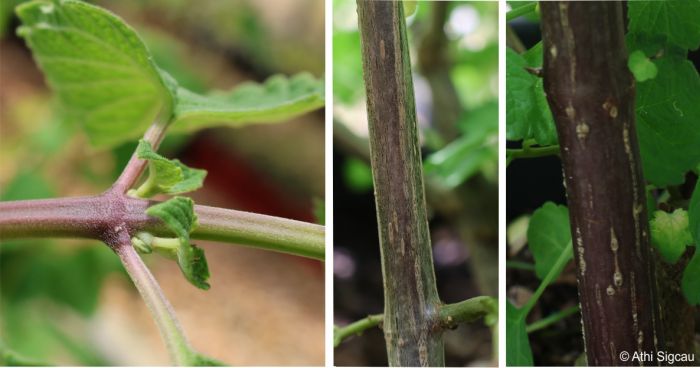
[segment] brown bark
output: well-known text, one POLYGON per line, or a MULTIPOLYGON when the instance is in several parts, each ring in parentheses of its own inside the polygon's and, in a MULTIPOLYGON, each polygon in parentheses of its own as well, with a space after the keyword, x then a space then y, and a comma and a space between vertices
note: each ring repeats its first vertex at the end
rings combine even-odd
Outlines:
POLYGON ((358 5, 359 25, 362 44, 363 66, 367 98, 370 140, 370 152, 378 222, 384 284, 384 328, 389 364, 393 366, 444 366, 444 345, 437 315, 440 303, 437 292, 433 266, 424 192, 423 175, 418 137, 412 79, 402 3, 394 1, 360 1, 358 5))
POLYGON ((619 359, 619 354, 624 351, 630 354, 639 351, 655 353, 665 347, 659 309, 654 264, 650 250, 645 193, 635 126, 634 99, 634 81, 627 67, 622 6, 621 2, 540 2, 544 57, 544 86, 557 128, 570 212, 587 358, 590 365, 635 365, 643 362, 619 359))

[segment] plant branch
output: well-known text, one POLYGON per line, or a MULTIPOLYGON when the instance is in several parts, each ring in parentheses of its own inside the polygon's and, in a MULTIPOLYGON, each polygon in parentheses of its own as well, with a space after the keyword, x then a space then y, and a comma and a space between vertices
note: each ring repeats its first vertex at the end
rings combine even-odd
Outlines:
POLYGON ((192 357, 196 354, 191 347, 183 333, 172 307, 163 294, 155 279, 132 246, 127 235, 125 240, 114 248, 126 270, 137 288, 154 319, 174 363, 179 366, 192 365, 192 357))
MULTIPOLYGON (((126 166, 117 180, 113 185, 111 189, 120 193, 124 193, 134 186, 147 165, 147 160, 143 160, 138 157, 136 152, 134 152, 126 166)), ((144 134, 143 139, 150 143, 155 152, 163 139, 169 123, 155 121, 144 134)))
POLYGON ((352 323, 343 327, 334 327, 334 347, 338 347, 343 341, 352 336, 356 335, 360 335, 366 330, 373 327, 380 325, 383 321, 383 314, 374 314, 362 319, 352 323))
MULTIPOLYGON (((110 191, 98 196, 0 202, 0 239, 51 237, 66 237, 96 239, 105 241, 114 228, 123 224, 130 234, 135 234, 139 231, 148 231, 157 236, 168 236, 172 235, 162 222, 145 214, 146 209, 157 202, 127 197, 122 194, 110 191), (115 195, 121 198, 117 201, 113 200, 115 195)), ((323 226, 293 220, 227 209, 196 205, 195 212, 199 219, 199 226, 191 235, 193 239, 209 240, 246 245, 271 250, 322 260, 324 259, 324 244, 325 230, 323 226)))
POLYGON ((497 299, 489 296, 479 296, 456 303, 443 305, 440 309, 439 314, 439 318, 442 326, 446 328, 452 328, 461 323, 469 323, 484 317, 489 314, 498 314, 498 306, 497 299))
POLYGON ((527 50, 523 43, 516 33, 509 24, 506 28, 506 45, 511 48, 515 51, 520 54, 524 53, 527 50))
POLYGON ((528 334, 539 330, 547 327, 563 319, 580 311, 580 306, 573 306, 560 311, 559 311, 539 320, 536 321, 526 327, 526 330, 528 334))
MULTIPOLYGON (((443 328, 454 328, 457 324, 472 322, 489 314, 498 313, 498 304, 496 299, 488 296, 479 296, 453 304, 448 304, 441 306, 438 316, 439 320, 439 325, 443 328)), ((334 347, 338 346, 349 337, 356 335, 361 335, 365 330, 382 324, 384 318, 383 314, 375 314, 341 327, 334 328, 334 347)))
POLYGON ((551 145, 553 146, 536 147, 532 147, 526 146, 520 149, 507 149, 507 154, 510 158, 510 162, 514 159, 527 158, 534 158, 547 156, 554 155, 559 155, 560 149, 559 145, 551 145))
POLYGON ((571 257, 573 252, 571 240, 567 245, 566 249, 561 253, 552 267, 541 282, 536 290, 521 309, 521 313, 525 316, 527 316, 549 284, 554 281, 571 257))

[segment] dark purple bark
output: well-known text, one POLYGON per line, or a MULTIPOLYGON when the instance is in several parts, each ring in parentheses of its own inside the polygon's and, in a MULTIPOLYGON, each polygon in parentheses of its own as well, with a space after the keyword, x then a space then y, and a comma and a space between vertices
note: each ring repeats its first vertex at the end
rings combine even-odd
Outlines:
POLYGON ((664 348, 654 266, 650 247, 645 192, 635 125, 634 98, 635 84, 627 66, 622 5, 618 2, 541 2, 545 92, 556 123, 571 219, 571 227, 576 260, 586 353, 589 365, 635 365, 641 363, 630 360, 622 361, 619 356, 623 350, 631 354, 637 351, 656 353, 664 348))

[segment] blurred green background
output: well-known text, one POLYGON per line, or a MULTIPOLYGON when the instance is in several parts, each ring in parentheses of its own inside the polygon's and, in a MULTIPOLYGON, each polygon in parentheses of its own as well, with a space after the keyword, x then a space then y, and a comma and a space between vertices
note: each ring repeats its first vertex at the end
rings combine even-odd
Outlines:
MULTIPOLYGON (((498 125, 498 2, 417 2, 416 10, 407 19, 417 113, 423 157, 433 250, 439 292, 444 302, 454 302, 478 295, 497 295, 498 125)), ((383 310, 382 284, 377 229, 368 152, 366 107, 355 0, 334 0, 333 16, 334 162, 334 274, 335 325, 343 325, 383 310)), ((497 361, 489 329, 481 320, 446 333, 446 362, 448 366, 489 365, 497 361)), ((386 365, 386 352, 381 330, 373 329, 340 345, 335 351, 335 364, 340 365, 386 365)))
MULTIPOLYGON (((145 307, 112 251, 95 241, 41 239, 0 242, 0 363, 11 364, 5 352, 40 362, 65 365, 168 365, 167 353, 145 307)), ((185 331, 197 350, 233 365, 319 365, 324 363, 324 302, 323 263, 249 248, 201 242, 208 254, 212 288, 204 293, 186 282, 173 262, 149 255, 144 258, 172 302, 185 331), (306 338, 297 338, 301 330, 306 338)), ((245 80, 261 81, 272 74, 308 71, 318 78, 324 78, 324 0, 150 1, 94 1, 116 13, 140 33, 159 65, 190 90, 201 92, 210 89, 228 89, 245 80)), ((22 40, 14 35, 18 22, 12 10, 21 0, 0 2, 0 200, 11 200, 96 194, 110 187, 135 148, 135 142, 107 151, 97 151, 88 146, 86 138, 72 122, 64 120, 22 40)), ((209 170, 204 189, 192 195, 198 203, 313 221, 313 201, 324 196, 324 123, 322 110, 282 124, 253 126, 239 129, 210 129, 191 135, 168 135, 160 152, 169 157, 178 157, 188 165, 209 170)))

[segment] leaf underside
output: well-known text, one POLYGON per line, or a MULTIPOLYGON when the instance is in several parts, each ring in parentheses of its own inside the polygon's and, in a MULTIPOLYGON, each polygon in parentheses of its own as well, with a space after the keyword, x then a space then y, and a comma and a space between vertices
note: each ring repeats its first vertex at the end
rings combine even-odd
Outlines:
POLYGON ((243 83, 230 91, 201 95, 183 88, 166 72, 158 68, 146 47, 134 30, 118 17, 104 9, 77 0, 34 0, 18 6, 17 12, 23 24, 17 33, 25 39, 48 82, 60 101, 67 119, 79 123, 95 147, 108 148, 140 136, 157 118, 173 124, 172 129, 176 131, 189 131, 216 126, 242 126, 247 124, 280 122, 320 108, 325 104, 324 82, 304 72, 288 78, 280 75, 273 76, 263 83, 243 83))
POLYGON ((175 109, 172 129, 176 131, 189 131, 217 125, 223 125, 236 127, 251 123, 258 123, 263 122, 270 123, 284 121, 324 106, 324 81, 316 79, 308 73, 300 73, 289 78, 280 75, 276 75, 269 78, 262 84, 249 82, 241 84, 230 91, 213 93, 206 96, 195 93, 180 87, 177 92, 177 99, 178 103, 175 109))
POLYGON ((17 6, 17 13, 23 24, 17 33, 25 39, 48 82, 62 104, 67 118, 80 124, 95 147, 109 147, 141 135, 164 108, 168 109, 172 102, 168 89, 148 51, 134 30, 115 15, 103 9, 80 1, 68 0, 57 1, 36 0, 17 6))

